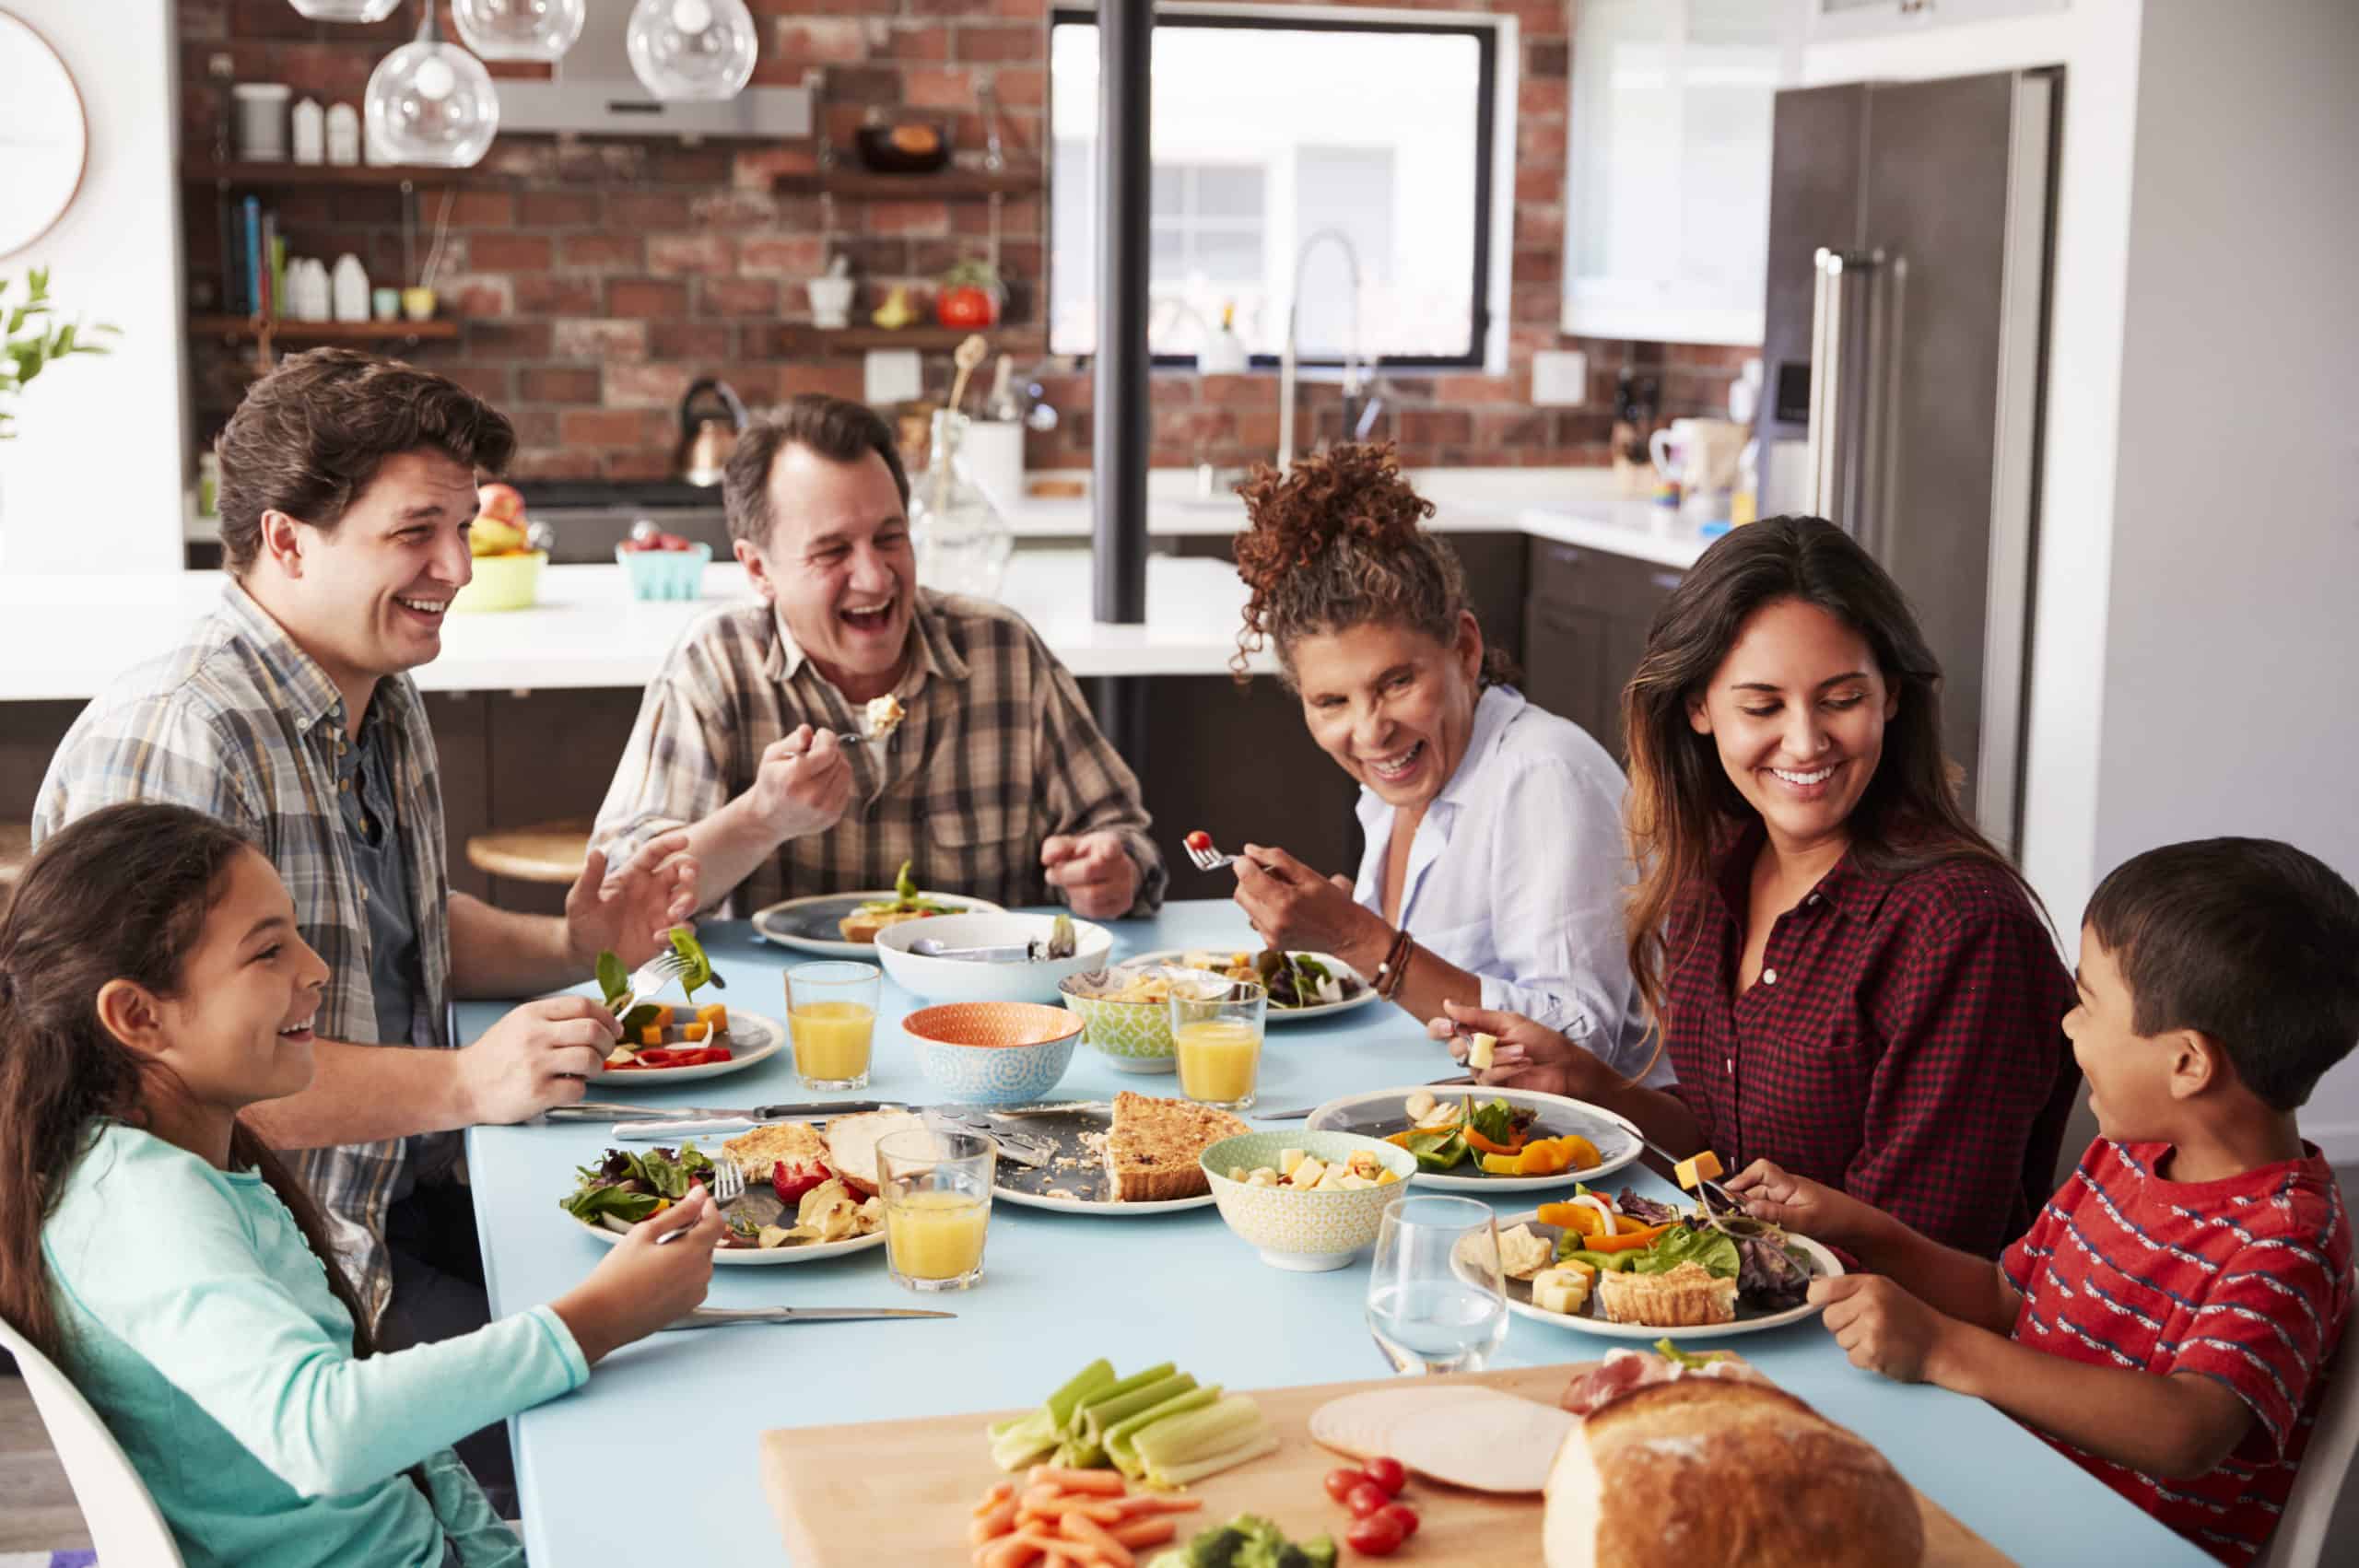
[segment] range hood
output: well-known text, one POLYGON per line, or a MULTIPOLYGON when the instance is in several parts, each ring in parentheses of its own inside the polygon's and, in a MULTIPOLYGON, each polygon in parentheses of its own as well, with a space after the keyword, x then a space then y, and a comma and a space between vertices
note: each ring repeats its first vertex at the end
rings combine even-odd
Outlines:
POLYGON ((659 99, 650 93, 632 71, 626 48, 627 24, 633 6, 629 0, 604 0, 590 6, 581 36, 546 79, 497 79, 501 132, 695 135, 710 137, 798 138, 812 134, 814 97, 808 88, 752 86, 725 102, 691 102, 659 99))

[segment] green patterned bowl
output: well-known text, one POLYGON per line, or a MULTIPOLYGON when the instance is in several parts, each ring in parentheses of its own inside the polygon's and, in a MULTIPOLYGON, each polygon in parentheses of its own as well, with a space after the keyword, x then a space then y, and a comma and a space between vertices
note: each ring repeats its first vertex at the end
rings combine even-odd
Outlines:
POLYGON ((1273 1267, 1294 1271, 1324 1271, 1343 1268, 1376 1239, 1385 1205, 1409 1192, 1407 1179, 1417 1169, 1414 1154, 1395 1145, 1354 1133, 1297 1131, 1244 1134, 1215 1142, 1200 1157, 1224 1221, 1273 1267), (1347 1158, 1356 1152, 1372 1152, 1398 1181, 1351 1191, 1299 1191, 1285 1187, 1255 1187, 1231 1177, 1230 1170, 1278 1165, 1280 1152, 1297 1148, 1325 1163, 1347 1158))
MULTIPOLYGON (((1100 971, 1068 977, 1058 986, 1064 1005, 1083 1018, 1086 1042, 1107 1059, 1108 1065, 1118 1071, 1137 1073, 1169 1073, 1177 1069, 1168 1003, 1162 1001, 1134 1002, 1108 1000, 1093 994, 1096 990, 1112 989, 1132 977, 1100 971)), ((1174 969, 1165 972, 1199 978, 1212 995, 1225 992, 1230 982, 1209 972, 1174 969)))

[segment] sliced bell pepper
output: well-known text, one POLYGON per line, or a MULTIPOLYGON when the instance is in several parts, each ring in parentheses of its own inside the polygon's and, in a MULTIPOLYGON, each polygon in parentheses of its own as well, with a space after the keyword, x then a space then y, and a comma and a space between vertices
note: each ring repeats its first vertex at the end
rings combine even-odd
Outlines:
POLYGON ((1506 1154, 1489 1153, 1479 1156, 1481 1167, 1486 1174, 1511 1176, 1528 1174, 1521 1168, 1521 1154, 1506 1154))
POLYGON ((1579 1202, 1558 1202, 1540 1204, 1537 1215, 1539 1222, 1572 1231, 1583 1236, 1594 1236, 1602 1234, 1606 1220, 1592 1205, 1579 1202))
POLYGON ((1513 1155, 1526 1148, 1530 1141, 1528 1136, 1520 1133, 1511 1141, 1503 1144, 1487 1139, 1469 1123, 1463 1129, 1466 1141, 1475 1150, 1482 1154, 1513 1155))
POLYGON ((677 1059, 681 1053, 668 1048, 656 1047, 640 1050, 638 1054, 636 1061, 631 1065, 640 1068, 663 1068, 679 1065, 677 1059))
POLYGON ((1613 1252, 1646 1246, 1673 1227, 1673 1223, 1667 1223, 1610 1236, 1595 1236, 1589 1239, 1585 1249, 1602 1252, 1613 1252))

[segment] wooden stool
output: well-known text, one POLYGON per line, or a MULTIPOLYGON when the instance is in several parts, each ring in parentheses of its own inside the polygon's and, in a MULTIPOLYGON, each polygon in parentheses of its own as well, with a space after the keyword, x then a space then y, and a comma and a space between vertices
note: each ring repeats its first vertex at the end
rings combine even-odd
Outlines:
POLYGON ((470 865, 494 877, 568 887, 579 878, 584 867, 592 823, 584 819, 564 819, 515 829, 491 832, 469 837, 464 847, 470 865))

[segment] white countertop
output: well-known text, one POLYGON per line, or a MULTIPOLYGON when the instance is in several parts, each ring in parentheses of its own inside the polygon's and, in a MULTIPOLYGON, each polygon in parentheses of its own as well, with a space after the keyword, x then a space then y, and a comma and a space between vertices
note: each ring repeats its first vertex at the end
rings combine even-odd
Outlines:
MULTIPOLYGON (((419 686, 430 691, 639 686, 651 678, 687 622, 717 603, 749 597, 744 570, 733 563, 706 568, 703 599, 696 602, 634 602, 618 566, 569 566, 544 570, 538 604, 529 610, 448 617, 441 657, 414 672, 419 686)), ((215 603, 223 574, 198 572, 175 575, 0 577, 0 700, 88 699, 124 668, 174 646, 185 626, 215 603)), ((1090 555, 1085 550, 1027 550, 1013 558, 1001 599, 1027 618, 1067 667, 1078 675, 1226 674, 1246 593, 1232 568, 1218 559, 1149 558, 1147 619, 1140 626, 1104 626, 1091 619, 1090 555)), ((1274 668, 1265 655, 1254 668, 1274 668)))

